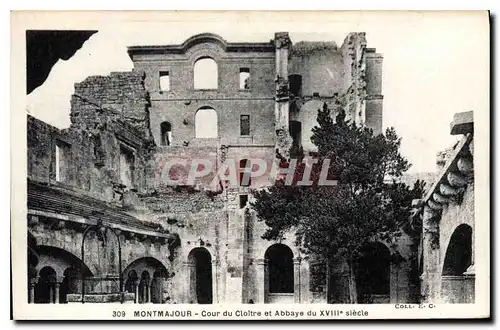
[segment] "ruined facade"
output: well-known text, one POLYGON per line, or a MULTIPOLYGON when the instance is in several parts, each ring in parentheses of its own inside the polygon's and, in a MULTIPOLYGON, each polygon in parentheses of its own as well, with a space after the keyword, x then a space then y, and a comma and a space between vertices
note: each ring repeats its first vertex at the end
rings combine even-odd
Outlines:
MULTIPOLYGON (((71 127, 61 131, 34 118, 28 117, 28 221, 30 278, 29 302, 55 302, 80 301, 82 286, 94 300, 118 301, 118 295, 99 298, 93 281, 111 283, 104 291, 126 292, 124 300, 139 303, 291 303, 344 302, 347 296, 347 270, 342 260, 326 271, 323 263, 311 260, 294 245, 293 234, 280 242, 262 240, 265 224, 257 220, 248 203, 251 198, 250 189, 266 187, 269 183, 266 176, 233 186, 220 182, 214 187, 211 180, 199 179, 185 185, 186 167, 169 168, 168 161, 203 159, 213 164, 209 178, 228 160, 234 160, 239 174, 248 171, 247 159, 258 158, 275 162, 276 150, 286 156, 292 146, 306 151, 315 149, 310 140, 317 112, 326 103, 331 109, 342 107, 351 119, 380 133, 382 129, 382 56, 366 46, 365 33, 350 33, 340 48, 329 42, 292 42, 287 33, 276 33, 273 41, 261 43, 229 43, 219 36, 210 33, 193 36, 180 45, 129 47, 128 52, 134 64, 134 71, 89 78, 76 84, 71 103, 71 127), (104 224, 115 231, 121 242, 121 263, 118 267, 112 235, 91 235, 83 245, 83 233, 90 226, 104 224), (82 262, 82 250, 88 257, 82 262)), ((412 272, 419 241, 405 233, 393 244, 377 243, 370 250, 373 270, 381 283, 376 288, 370 286, 372 279, 362 281, 365 302, 414 302, 419 294, 418 279, 412 272)))
POLYGON ((423 199, 417 202, 418 207, 415 220, 421 227, 421 241, 418 253, 421 284, 422 301, 434 303, 474 303, 475 297, 475 267, 474 256, 475 252, 474 181, 474 147, 473 112, 457 113, 451 125, 451 135, 462 135, 461 139, 453 148, 446 151, 446 161, 442 161, 442 154, 438 155, 438 165, 441 169, 439 174, 423 199))

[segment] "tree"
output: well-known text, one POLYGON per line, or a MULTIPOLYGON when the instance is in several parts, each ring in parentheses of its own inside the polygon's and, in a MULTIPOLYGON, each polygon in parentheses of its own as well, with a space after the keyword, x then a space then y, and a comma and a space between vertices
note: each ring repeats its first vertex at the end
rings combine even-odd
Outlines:
MULTIPOLYGON (((254 191, 255 201, 251 204, 259 219, 265 222, 268 228, 262 238, 270 240, 282 239, 285 233, 293 229, 296 231, 296 244, 307 254, 323 257, 329 265, 335 258, 341 258, 347 262, 349 269, 349 299, 352 304, 357 302, 355 267, 362 254, 362 248, 375 240, 390 240, 400 234, 401 224, 409 219, 412 199, 420 198, 423 192, 423 183, 418 181, 412 189, 405 184, 396 181, 410 166, 409 162, 399 153, 401 140, 393 128, 386 129, 385 134, 375 135, 371 129, 357 125, 347 120, 343 110, 339 110, 334 122, 326 103, 319 111, 317 116, 318 126, 314 127, 311 140, 317 147, 317 152, 309 154, 319 162, 311 169, 311 186, 297 185, 305 170, 305 165, 301 163, 297 166, 292 184, 286 184, 285 179, 281 178, 267 190, 254 191), (328 177, 338 179, 338 184, 333 186, 322 186, 318 180, 322 165, 329 160, 328 177)), ((280 157, 282 167, 290 166, 291 160, 280 157)), ((299 161, 303 161, 304 155, 296 155, 299 161)))

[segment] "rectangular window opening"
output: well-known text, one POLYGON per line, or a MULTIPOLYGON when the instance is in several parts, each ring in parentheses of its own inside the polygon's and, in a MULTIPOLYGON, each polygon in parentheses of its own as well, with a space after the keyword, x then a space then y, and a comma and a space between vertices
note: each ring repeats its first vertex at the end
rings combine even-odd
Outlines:
POLYGON ((252 181, 250 176, 250 172, 244 171, 246 172, 243 172, 239 173, 240 185, 242 187, 250 187, 251 185, 251 181, 252 181))
POLYGON ((135 159, 134 152, 128 148, 121 146, 120 149, 120 164, 119 162, 120 170, 120 177, 121 183, 129 189, 133 187, 133 177, 134 165, 135 159))
POLYGON ((240 135, 243 136, 249 136, 250 134, 250 116, 248 115, 241 115, 240 118, 240 135))
POLYGON ((71 146, 68 144, 61 141, 57 141, 55 151, 55 180, 59 182, 66 182, 69 178, 69 169, 68 171, 70 160, 70 154, 71 146))
POLYGON ((240 209, 242 209, 246 207, 248 203, 248 195, 246 194, 242 194, 244 195, 239 195, 239 205, 240 209))
POLYGON ((239 73, 240 79, 240 90, 249 90, 250 88, 249 79, 250 81, 250 69, 248 68, 240 68, 240 75, 239 73))
POLYGON ((169 91, 170 89, 170 80, 169 71, 161 71, 160 74, 160 90, 163 91, 169 91))

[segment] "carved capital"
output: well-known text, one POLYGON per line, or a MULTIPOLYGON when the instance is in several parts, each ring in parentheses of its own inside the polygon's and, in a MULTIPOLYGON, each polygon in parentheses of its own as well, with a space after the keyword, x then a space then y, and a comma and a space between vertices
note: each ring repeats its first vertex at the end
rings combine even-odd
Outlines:
POLYGON ((28 218, 28 226, 32 227, 33 226, 37 225, 39 222, 39 217, 36 215, 29 215, 28 218))
POLYGON ((278 48, 288 48, 291 44, 291 40, 289 37, 289 36, 288 32, 279 32, 275 33, 275 41, 274 39, 275 47, 278 48))

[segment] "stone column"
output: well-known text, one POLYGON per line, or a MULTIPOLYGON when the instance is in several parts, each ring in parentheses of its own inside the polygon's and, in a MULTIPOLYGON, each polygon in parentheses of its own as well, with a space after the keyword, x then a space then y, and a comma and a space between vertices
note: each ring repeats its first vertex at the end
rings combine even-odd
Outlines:
POLYGON ((55 287, 55 298, 54 302, 57 304, 61 303, 60 302, 60 286, 64 279, 65 278, 61 276, 57 276, 56 278, 55 287))
POLYGON ((287 158, 292 141, 289 132, 289 93, 288 70, 288 57, 289 49, 291 45, 291 41, 287 32, 277 32, 275 35, 275 50, 276 72, 276 78, 275 82, 276 86, 275 105, 275 127, 277 134, 276 147, 283 156, 287 158))
POLYGON ((54 287, 51 285, 49 285, 49 303, 54 303, 54 287))
POLYGON ((35 293, 35 287, 40 277, 39 276, 29 279, 29 288, 28 303, 34 303, 35 293))
POLYGON ((134 303, 139 303, 139 281, 137 280, 133 282, 134 293, 135 295, 134 299, 134 303))
POLYGON ((294 303, 301 303, 302 299, 301 280, 302 282, 301 273, 301 265, 302 259, 299 255, 299 257, 293 259, 294 265, 294 303))
POLYGON ((212 303, 219 303, 218 284, 217 278, 218 279, 217 273, 219 261, 217 259, 213 259, 211 263, 212 275, 212 303))
POLYGON ((421 291, 424 302, 439 302, 440 298, 441 280, 440 259, 439 234, 438 215, 429 206, 425 206, 424 209, 422 222, 423 224, 423 272, 421 276, 421 291))
POLYGON ((184 279, 185 285, 185 303, 197 303, 196 290, 196 276, 192 276, 196 274, 196 264, 193 262, 187 261, 183 263, 183 266, 185 275, 184 279))
POLYGON ((256 272, 257 276, 256 281, 257 279, 257 294, 255 303, 259 303, 262 304, 267 302, 266 296, 267 294, 268 285, 267 276, 267 264, 265 259, 257 259, 256 261, 257 267, 256 272))
POLYGON ((146 283, 147 302, 147 303, 151 303, 151 286, 152 282, 151 280, 146 283))

